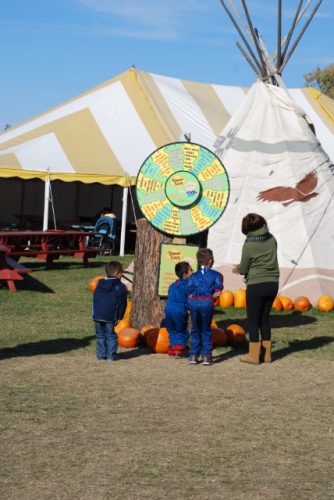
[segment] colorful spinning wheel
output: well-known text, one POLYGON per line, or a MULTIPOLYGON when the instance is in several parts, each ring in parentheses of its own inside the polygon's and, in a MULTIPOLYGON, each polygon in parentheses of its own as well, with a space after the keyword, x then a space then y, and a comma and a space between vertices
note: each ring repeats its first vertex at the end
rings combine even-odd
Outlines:
POLYGON ((144 216, 156 229, 165 233, 177 236, 184 236, 196 234, 205 230, 215 223, 223 213, 228 203, 230 187, 227 172, 221 161, 208 149, 195 143, 183 142, 176 142, 161 147, 151 154, 144 162, 137 176, 136 191, 138 202, 144 216))

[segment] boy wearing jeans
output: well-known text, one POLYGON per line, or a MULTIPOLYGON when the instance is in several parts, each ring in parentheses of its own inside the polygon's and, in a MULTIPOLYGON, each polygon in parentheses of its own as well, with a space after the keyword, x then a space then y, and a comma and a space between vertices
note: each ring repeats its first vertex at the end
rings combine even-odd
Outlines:
POLYGON ((212 250, 208 248, 200 248, 197 253, 198 271, 190 276, 187 282, 188 302, 188 307, 190 312, 192 324, 190 347, 190 353, 189 364, 198 364, 198 358, 201 354, 203 365, 212 365, 212 341, 211 324, 213 316, 214 306, 214 299, 220 295, 223 288, 223 278, 220 273, 211 269, 214 262, 212 250))
POLYGON ((125 286, 120 280, 123 273, 123 269, 121 263, 117 261, 111 261, 106 266, 106 278, 100 280, 97 286, 93 296, 92 318, 95 324, 96 340, 96 355, 98 360, 104 360, 115 361, 118 345, 118 340, 117 335, 114 330, 115 325, 124 315, 127 303, 127 294, 125 286))

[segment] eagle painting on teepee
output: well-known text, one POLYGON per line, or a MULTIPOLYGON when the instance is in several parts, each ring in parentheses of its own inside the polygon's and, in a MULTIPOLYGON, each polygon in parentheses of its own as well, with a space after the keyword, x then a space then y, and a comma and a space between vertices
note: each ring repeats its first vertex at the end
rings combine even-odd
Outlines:
POLYGON ((239 261, 244 238, 241 232, 241 220, 248 213, 258 213, 266 219, 270 230, 277 239, 280 271, 280 294, 296 297, 307 294, 313 303, 323 294, 334 296, 334 169, 333 160, 322 148, 313 126, 305 112, 293 99, 293 91, 287 90, 280 76, 307 26, 321 4, 320 0, 315 5, 294 43, 292 41, 297 25, 303 21, 311 2, 304 3, 300 0, 290 29, 286 37, 281 39, 282 1, 278 0, 278 42, 275 55, 271 58, 258 31, 253 25, 245 0, 241 0, 244 14, 244 19, 236 8, 234 3, 220 0, 242 39, 244 46, 238 46, 257 75, 257 80, 249 90, 244 101, 229 121, 214 144, 215 151, 224 163, 230 178, 230 200, 224 215, 209 231, 208 245, 215 253, 215 267, 223 272, 227 288, 236 289, 243 285, 240 277, 232 274, 231 267, 239 261))

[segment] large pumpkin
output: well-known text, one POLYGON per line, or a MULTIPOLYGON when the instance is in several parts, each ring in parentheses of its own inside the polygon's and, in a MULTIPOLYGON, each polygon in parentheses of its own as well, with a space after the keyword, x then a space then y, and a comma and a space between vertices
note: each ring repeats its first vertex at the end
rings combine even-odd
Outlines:
POLYGON ((245 308, 246 306, 246 290, 244 289, 239 289, 235 291, 234 296, 234 306, 237 308, 245 308))
POLYGON ((334 303, 333 299, 329 296, 328 295, 324 295, 320 297, 317 303, 317 307, 319 311, 323 311, 327 312, 332 310, 334 307, 334 303))
POLYGON ((272 305, 272 309, 277 310, 275 311, 280 311, 284 308, 283 307, 282 303, 279 297, 277 296, 276 296, 272 305))
POLYGON ((126 309, 124 314, 123 319, 125 319, 129 321, 130 321, 130 317, 132 305, 132 301, 128 299, 126 309))
POLYGON ((228 343, 234 346, 243 344, 246 340, 246 333, 245 331, 240 325, 236 324, 232 324, 227 327, 225 331, 228 337, 228 343))
POLYGON ((117 334, 121 329, 126 328, 130 328, 131 326, 130 321, 125 319, 121 319, 117 324, 114 329, 117 334))
POLYGON ((282 304, 284 312, 285 311, 289 311, 293 309, 294 307, 294 305, 292 301, 289 297, 285 296, 279 296, 279 298, 282 304))
POLYGON ((125 348, 132 348, 137 346, 138 344, 139 339, 140 335, 139 330, 132 328, 128 327, 130 328, 123 328, 121 329, 117 332, 118 340, 119 345, 125 348))
POLYGON ((169 345, 169 335, 166 328, 153 328, 147 331, 145 335, 145 339, 147 344, 152 351, 156 353, 167 354, 169 345))
POLYGON ((212 346, 214 347, 221 346, 225 346, 228 342, 228 336, 225 332, 225 331, 219 328, 213 327, 211 327, 212 337, 212 346))
POLYGON ((307 311, 311 308, 311 304, 308 298, 304 296, 300 296, 296 298, 294 302, 294 307, 296 310, 303 311, 307 311))
POLYGON ((232 292, 228 290, 223 290, 220 296, 220 305, 222 308, 226 308, 230 307, 234 305, 234 297, 233 292, 232 292))
POLYGON ((106 278, 105 277, 105 275, 98 275, 91 279, 88 286, 90 291, 93 292, 94 292, 98 284, 99 280, 106 278))

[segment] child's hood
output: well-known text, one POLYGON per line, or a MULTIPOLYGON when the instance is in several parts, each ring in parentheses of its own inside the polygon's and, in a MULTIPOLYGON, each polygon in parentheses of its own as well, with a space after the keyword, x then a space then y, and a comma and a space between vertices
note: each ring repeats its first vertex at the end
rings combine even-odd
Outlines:
POLYGON ((109 292, 115 288, 116 288, 117 285, 120 285, 120 280, 116 278, 103 278, 105 279, 101 279, 98 284, 99 289, 104 292, 109 292))

